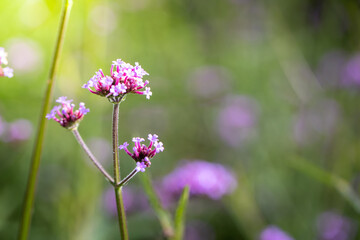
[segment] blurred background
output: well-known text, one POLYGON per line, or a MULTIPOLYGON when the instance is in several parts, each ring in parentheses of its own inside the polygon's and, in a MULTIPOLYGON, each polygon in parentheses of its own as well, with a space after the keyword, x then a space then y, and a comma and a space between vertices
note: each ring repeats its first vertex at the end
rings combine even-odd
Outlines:
MULTIPOLYGON (((111 103, 80 87, 100 68, 109 75, 111 62, 119 58, 132 64, 138 61, 147 72, 153 94, 150 101, 143 96, 130 95, 120 108, 120 143, 137 136, 146 137, 148 133, 157 133, 166 150, 157 156, 148 170, 165 206, 173 213, 177 199, 173 193, 185 179, 194 184, 187 212, 186 240, 210 239, 279 240, 298 239, 343 240, 360 239, 359 219, 360 147, 360 91, 360 19, 359 4, 354 1, 295 0, 291 1, 204 0, 74 0, 52 104, 60 96, 66 95, 76 103, 84 101, 91 111, 82 121, 79 131, 95 154, 111 173, 111 103)), ((15 239, 18 227, 37 124, 56 37, 62 1, 38 0, 1 0, 0 5, 0 21, 2 25, 0 44, 8 53, 9 66, 14 69, 14 78, 0 78, 0 239, 15 239)), ((30 239, 87 239, 119 239, 119 233, 113 197, 108 184, 83 153, 70 132, 51 120, 48 125, 38 181, 30 239)), ((139 180, 139 175, 124 190, 131 239, 162 239, 160 224, 150 207, 139 180)), ((121 152, 122 176, 134 168, 134 162, 121 152)))

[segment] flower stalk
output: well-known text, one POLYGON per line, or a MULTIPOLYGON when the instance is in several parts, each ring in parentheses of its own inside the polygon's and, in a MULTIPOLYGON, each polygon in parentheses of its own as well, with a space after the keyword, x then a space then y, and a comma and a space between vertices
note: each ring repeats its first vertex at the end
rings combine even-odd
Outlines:
POLYGON ((114 188, 116 199, 117 210, 118 214, 118 218, 120 230, 121 238, 123 240, 128 240, 128 234, 126 218, 123 199, 122 194, 122 188, 120 184, 121 178, 119 162, 118 141, 118 133, 119 111, 119 103, 114 103, 113 106, 112 130, 113 155, 114 175, 115 185, 119 184, 119 186, 115 186, 114 188))
POLYGON ((82 138, 77 128, 72 129, 72 131, 75 138, 78 142, 79 144, 88 156, 90 159, 99 170, 109 182, 113 185, 115 184, 114 180, 109 174, 98 161, 96 158, 92 153, 82 138))
POLYGON ((138 168, 136 168, 122 180, 120 180, 122 181, 115 186, 120 187, 121 187, 125 185, 128 182, 139 172, 138 168))
POLYGON ((49 75, 49 79, 47 82, 47 86, 44 98, 40 116, 39 125, 33 151, 29 175, 27 183, 23 206, 22 214, 18 236, 18 240, 26 240, 28 237, 30 226, 36 185, 43 145, 46 125, 45 116, 49 109, 50 105, 50 100, 52 95, 55 77, 56 76, 59 64, 60 56, 64 42, 65 34, 67 27, 73 2, 72 0, 65 0, 60 23, 59 28, 58 36, 56 42, 55 50, 53 58, 49 75))

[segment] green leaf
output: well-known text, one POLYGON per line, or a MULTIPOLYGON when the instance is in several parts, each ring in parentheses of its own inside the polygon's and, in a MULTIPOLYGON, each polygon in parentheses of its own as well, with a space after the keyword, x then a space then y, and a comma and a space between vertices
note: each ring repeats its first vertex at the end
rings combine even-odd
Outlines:
POLYGON ((168 238, 172 237, 174 234, 174 229, 172 219, 170 213, 164 209, 154 189, 152 184, 151 179, 148 173, 144 173, 143 175, 142 173, 141 181, 146 194, 147 194, 151 207, 153 208, 160 222, 164 235, 168 238))
POLYGON ((189 186, 186 186, 183 191, 179 201, 175 216, 175 236, 174 240, 182 240, 183 238, 184 229, 185 221, 185 216, 187 205, 187 204, 189 197, 189 186))

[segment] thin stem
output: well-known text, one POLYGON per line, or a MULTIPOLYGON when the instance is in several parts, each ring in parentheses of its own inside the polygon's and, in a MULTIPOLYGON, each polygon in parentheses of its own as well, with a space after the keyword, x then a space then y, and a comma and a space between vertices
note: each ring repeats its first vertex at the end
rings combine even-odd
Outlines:
POLYGON ((125 177, 120 183, 115 186, 119 187, 122 187, 124 185, 133 177, 140 171, 135 168, 130 174, 127 174, 129 175, 125 177))
POLYGON ((112 131, 113 155, 114 173, 115 183, 117 184, 119 183, 121 178, 119 162, 118 145, 118 131, 119 111, 119 103, 115 103, 114 105, 113 103, 113 112, 112 127, 112 131))
POLYGON ((73 129, 72 129, 75 139, 76 139, 82 148, 94 164, 100 171, 108 181, 112 184, 114 184, 114 180, 113 179, 107 172, 92 153, 82 138, 77 128, 73 129))
POLYGON ((49 111, 51 95, 52 96, 54 81, 58 68, 60 56, 61 51, 63 46, 65 34, 70 14, 73 1, 71 0, 65 0, 61 18, 57 40, 56 42, 54 55, 52 61, 49 77, 41 111, 38 129, 36 139, 34 146, 29 174, 27 183, 26 192, 24 198, 23 208, 21 221, 19 230, 18 235, 18 240, 26 240, 28 237, 30 226, 36 185, 38 172, 44 139, 46 124, 47 123, 45 119, 46 113, 49 111))
MULTIPOLYGON (((121 179, 120 172, 119 160, 118 151, 118 132, 119 110, 119 103, 114 103, 113 106, 113 110, 112 129, 113 151, 114 173, 115 184, 119 184, 121 179)), ((120 230, 121 238, 123 240, 128 240, 128 234, 126 218, 123 200, 122 194, 122 190, 121 186, 114 186, 118 214, 118 218, 120 230)))

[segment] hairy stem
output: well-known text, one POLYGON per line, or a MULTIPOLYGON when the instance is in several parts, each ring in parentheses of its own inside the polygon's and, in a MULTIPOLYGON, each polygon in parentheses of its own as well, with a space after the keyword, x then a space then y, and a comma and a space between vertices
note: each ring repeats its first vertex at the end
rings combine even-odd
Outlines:
POLYGON ((140 171, 135 168, 130 174, 127 174, 129 175, 125 177, 120 183, 115 186, 119 187, 122 187, 124 185, 133 177, 140 171))
MULTIPOLYGON (((115 103, 114 102, 113 107, 112 131, 113 152, 114 174, 115 184, 118 185, 120 182, 121 177, 120 174, 119 158, 118 149, 118 133, 119 111, 119 103, 115 103)), ((128 240, 128 234, 126 218, 123 200, 122 194, 122 190, 121 186, 116 186, 114 188, 115 192, 117 208, 119 225, 120 229, 121 239, 124 240, 128 240)))
POLYGON ((54 81, 58 68, 60 56, 61 51, 63 46, 65 34, 71 10, 72 4, 72 0, 65 0, 61 18, 57 40, 56 42, 54 55, 53 57, 45 94, 43 101, 40 117, 37 133, 36 140, 34 145, 31 163, 30 170, 27 183, 23 206, 22 214, 18 236, 18 240, 26 240, 28 237, 30 227, 33 205, 38 172, 44 139, 46 124, 47 123, 45 119, 46 114, 49 110, 50 105, 50 101, 52 94, 53 89, 54 81))
POLYGON ((113 179, 107 172, 92 153, 82 138, 77 128, 73 129, 72 129, 75 139, 76 139, 82 148, 94 164, 100 171, 108 181, 112 184, 114 184, 114 180, 113 179))

